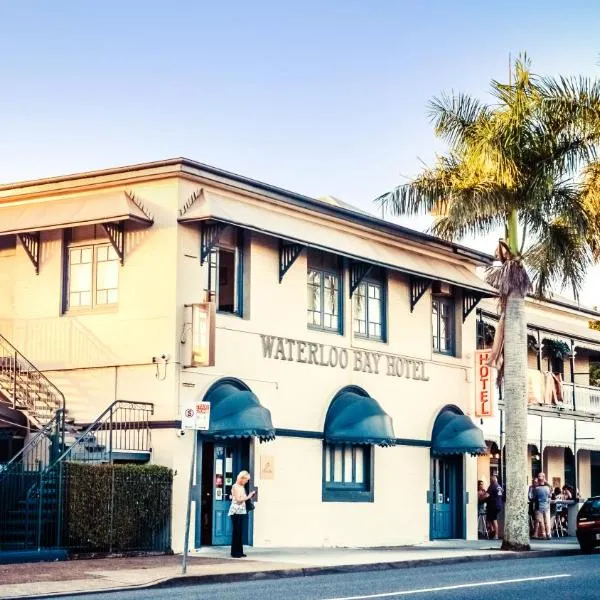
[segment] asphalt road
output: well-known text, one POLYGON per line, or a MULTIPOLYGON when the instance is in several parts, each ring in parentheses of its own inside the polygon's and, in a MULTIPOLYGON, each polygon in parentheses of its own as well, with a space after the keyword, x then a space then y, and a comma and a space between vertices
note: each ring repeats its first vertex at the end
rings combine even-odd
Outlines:
POLYGON ((92 594, 70 598, 94 600, 156 600, 171 597, 194 600, 263 600, 267 598, 288 598, 296 600, 372 600, 402 598, 465 600, 510 600, 553 597, 558 598, 576 598, 580 600, 598 600, 600 596, 600 554, 590 555, 475 562, 394 570, 350 573, 222 584, 198 585, 105 594, 92 594))

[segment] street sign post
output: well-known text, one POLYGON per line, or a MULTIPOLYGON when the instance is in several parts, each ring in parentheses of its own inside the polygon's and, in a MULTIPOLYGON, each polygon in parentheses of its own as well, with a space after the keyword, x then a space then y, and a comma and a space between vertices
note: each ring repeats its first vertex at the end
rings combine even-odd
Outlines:
MULTIPOLYGON (((182 430, 189 429, 195 431, 208 431, 210 426, 210 412, 211 406, 209 402, 200 401, 187 403, 182 409, 181 416, 181 424, 182 430)), ((189 540, 190 520, 192 493, 196 460, 196 436, 194 435, 192 442, 192 453, 190 467, 186 513, 184 544, 184 548, 182 560, 182 573, 185 574, 187 570, 187 557, 189 549, 189 540)))

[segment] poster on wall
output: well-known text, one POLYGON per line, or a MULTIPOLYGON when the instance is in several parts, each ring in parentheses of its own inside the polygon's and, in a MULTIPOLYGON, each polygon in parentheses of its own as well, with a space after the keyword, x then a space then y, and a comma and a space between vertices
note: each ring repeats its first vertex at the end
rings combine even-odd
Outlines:
POLYGON ((491 349, 475 350, 475 409, 474 413, 477 418, 494 417, 494 387, 493 368, 488 365, 491 355, 491 349))

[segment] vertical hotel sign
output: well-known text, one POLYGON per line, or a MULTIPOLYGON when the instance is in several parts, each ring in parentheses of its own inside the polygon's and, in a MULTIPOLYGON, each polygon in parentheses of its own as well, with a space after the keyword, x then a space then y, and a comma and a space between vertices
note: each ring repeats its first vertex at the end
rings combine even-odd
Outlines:
POLYGON ((215 304, 211 302, 192 304, 192 335, 191 366, 198 367, 214 366, 215 310, 215 304))
POLYGON ((493 371, 492 367, 488 365, 491 355, 491 349, 475 350, 475 412, 476 417, 494 417, 494 392, 493 371))

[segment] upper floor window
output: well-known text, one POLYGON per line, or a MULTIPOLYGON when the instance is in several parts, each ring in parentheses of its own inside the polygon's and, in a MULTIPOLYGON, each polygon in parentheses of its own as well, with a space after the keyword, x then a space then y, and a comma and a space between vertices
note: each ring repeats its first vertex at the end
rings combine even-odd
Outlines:
POLYGON ((220 236, 218 242, 211 251, 208 258, 207 281, 207 288, 215 302, 217 311, 222 312, 242 315, 242 272, 243 244, 242 231, 231 226, 226 228, 220 236))
POLYGON ((308 327, 337 332, 342 332, 341 304, 342 300, 341 289, 341 267, 339 257, 320 251, 308 249, 307 288, 308 299, 307 320, 308 327))
POLYGON ((384 341, 386 336, 385 319, 385 275, 382 269, 371 270, 371 275, 363 280, 356 289, 353 296, 354 328, 354 333, 359 336, 384 341))
POLYGON ((372 450, 371 446, 363 445, 348 445, 324 443, 323 501, 373 501, 373 473, 371 457, 372 450))
POLYGON ((104 231, 98 226, 73 228, 70 237, 70 242, 66 252, 66 292, 65 297, 67 309, 91 309, 117 305, 118 301, 120 260, 110 242, 102 240, 104 231))
POLYGON ((451 355, 455 353, 455 317, 454 300, 452 296, 433 295, 432 300, 432 318, 433 348, 434 352, 451 355))

